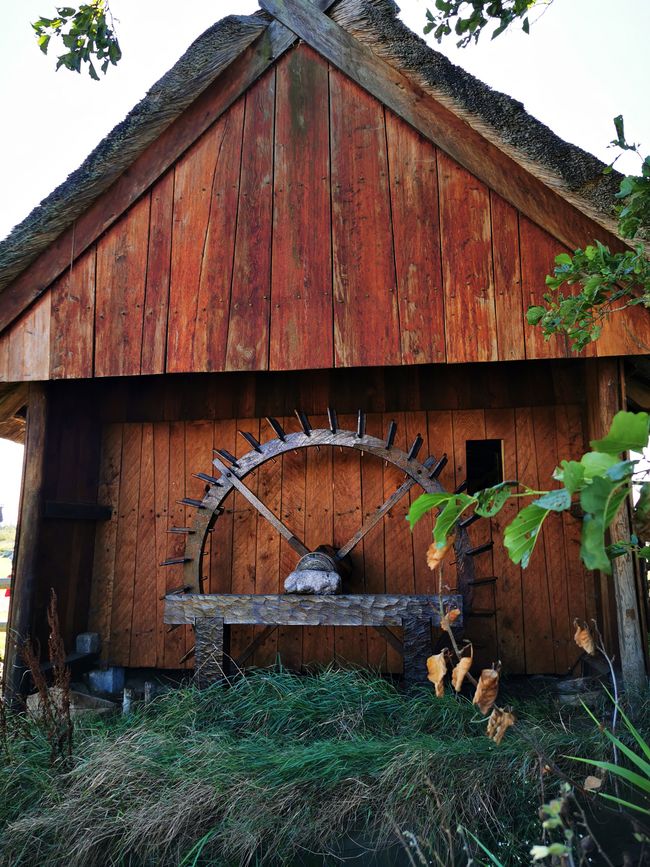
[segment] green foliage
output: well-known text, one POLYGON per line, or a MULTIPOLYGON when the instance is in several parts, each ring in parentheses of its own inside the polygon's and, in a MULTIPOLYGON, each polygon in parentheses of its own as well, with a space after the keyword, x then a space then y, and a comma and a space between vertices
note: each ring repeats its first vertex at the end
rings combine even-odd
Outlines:
POLYGON ((56 18, 42 17, 32 24, 40 49, 47 55, 52 36, 60 37, 66 51, 58 56, 56 70, 62 67, 72 71, 81 72, 82 64, 87 64, 90 77, 99 81, 99 76, 93 62, 93 58, 100 62, 100 71, 105 74, 110 64, 116 65, 122 55, 108 6, 107 0, 90 0, 90 3, 80 5, 78 9, 71 7, 56 7, 56 18))
POLYGON ((528 34, 530 26, 528 11, 541 0, 435 0, 435 11, 427 10, 426 14, 427 22, 424 29, 425 34, 432 32, 439 43, 453 32, 460 38, 456 45, 463 48, 472 41, 477 42, 482 32, 491 25, 496 25, 491 37, 494 38, 502 33, 515 21, 522 20, 522 30, 528 34))
MULTIPOLYGON (((471 496, 466 494, 424 494, 414 501, 408 515, 411 529, 419 519, 433 508, 443 506, 434 526, 434 539, 440 548, 455 529, 462 514, 473 505, 478 514, 487 517, 495 515, 510 498, 538 497, 520 510, 512 522, 504 530, 504 545, 512 561, 526 568, 534 551, 543 523, 551 512, 561 513, 571 508, 576 500, 584 512, 580 553, 586 568, 612 573, 611 560, 632 551, 650 560, 650 550, 635 536, 629 541, 606 547, 605 535, 624 501, 630 494, 637 461, 620 459, 620 453, 630 450, 640 451, 647 445, 650 431, 650 416, 646 412, 634 413, 622 411, 616 414, 605 437, 591 443, 594 450, 583 455, 580 461, 562 461, 553 474, 554 479, 565 485, 548 491, 532 491, 513 481, 507 481, 471 496)), ((640 523, 650 512, 650 494, 644 489, 642 509, 637 514, 640 523)))
MULTIPOLYGON (((650 308, 650 262, 641 243, 634 250, 612 253, 608 247, 596 241, 593 245, 575 251, 572 255, 562 253, 556 257, 554 273, 546 277, 547 292, 543 296, 546 305, 530 307, 527 312, 528 324, 541 327, 547 339, 556 334, 566 334, 572 342, 572 348, 578 352, 601 335, 603 322, 616 312, 638 305, 650 308), (562 291, 565 286, 570 288, 568 292, 562 291)), ((616 198, 620 203, 616 208, 619 234, 624 238, 647 237, 650 230, 650 156, 642 157, 636 144, 626 142, 622 115, 614 119, 617 136, 611 144, 623 151, 635 151, 641 161, 641 175, 627 176, 622 179, 616 198)), ((613 164, 604 171, 611 171, 613 164)))

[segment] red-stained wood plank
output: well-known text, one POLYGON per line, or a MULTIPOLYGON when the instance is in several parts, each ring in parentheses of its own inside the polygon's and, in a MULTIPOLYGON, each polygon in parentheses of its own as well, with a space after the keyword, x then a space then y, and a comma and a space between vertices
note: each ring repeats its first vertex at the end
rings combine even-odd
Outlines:
MULTIPOLYGON (((251 594, 258 592, 256 587, 257 535, 258 522, 265 520, 248 500, 239 493, 235 491, 234 498, 232 565, 232 593, 251 594)), ((240 626, 231 628, 231 655, 235 660, 243 652, 256 635, 252 626, 240 626)), ((237 429, 249 432, 259 439, 259 419, 238 419, 236 423, 237 429)), ((251 450, 249 444, 239 434, 236 439, 234 454, 239 458, 251 450)), ((248 475, 245 482, 246 487, 257 496, 259 492, 258 472, 248 475)))
POLYGON ((277 64, 277 100, 275 136, 275 157, 270 369, 318 368, 333 366, 333 334, 329 130, 328 104, 329 90, 327 63, 306 45, 299 45, 277 64))
MULTIPOLYGON (((334 537, 333 460, 333 448, 326 447, 319 450, 313 448, 306 450, 305 523, 305 534, 304 543, 311 552, 321 545, 331 545, 334 537)), ((304 627, 303 632, 303 665, 327 665, 334 659, 334 627, 304 627)), ((328 423, 327 416, 311 415, 310 419, 314 429, 327 428, 328 423)))
POLYGON ((245 115, 242 148, 242 159, 236 237, 230 303, 225 366, 227 370, 264 370, 268 365, 272 217, 273 139, 275 96, 275 70, 271 70, 247 92, 245 99, 245 115))
MULTIPOLYGON (((362 540, 365 578, 365 588, 367 593, 377 594, 386 593, 384 519, 376 524, 362 540)), ((362 519, 364 523, 385 500, 383 481, 383 462, 370 456, 361 462, 361 481, 362 519)), ((387 642, 373 629, 367 629, 367 648, 368 666, 378 672, 387 670, 387 642)), ((367 415, 366 430, 369 435, 381 438, 385 435, 383 417, 379 412, 367 415)))
POLYGON ((225 357, 239 182, 244 111, 244 100, 240 99, 188 152, 175 166, 173 224, 167 353, 167 372, 222 370, 225 364, 225 357))
MULTIPOLYGON (((558 241, 521 214, 519 220, 523 312, 524 320, 529 305, 544 305, 543 296, 547 291, 545 283, 546 274, 553 274, 555 256, 567 250, 558 241)), ((570 355, 566 338, 562 336, 553 336, 547 341, 539 327, 529 325, 524 321, 524 333, 526 354, 527 358, 565 357, 570 355)))
POLYGON ((392 112, 386 111, 387 148, 389 169, 393 234, 398 291, 401 352, 402 364, 441 362, 446 360, 442 281, 436 148, 392 112))
POLYGON ((140 466, 142 442, 142 424, 126 424, 123 430, 123 437, 117 535, 115 543, 115 567, 112 602, 111 631, 109 663, 120 665, 130 665, 130 638, 134 600, 135 565, 138 542, 138 509, 140 486, 140 466))
POLYGON ((71 268, 62 275, 51 288, 50 372, 51 379, 92 377, 93 373, 95 290, 95 249, 93 248, 77 260, 71 268))
POLYGON ((6 331, 4 335, 0 336, 0 382, 9 382, 9 355, 10 331, 6 331))
MULTIPOLYGON (((168 526, 186 527, 186 508, 179 502, 185 495, 185 424, 181 421, 174 421, 169 426, 169 455, 167 464, 168 474, 167 492, 168 502, 168 526)), ((181 626, 171 630, 165 626, 164 643, 165 668, 175 669, 181 667, 180 661, 186 651, 189 627, 181 626)), ((165 578, 165 591, 170 590, 183 584, 182 567, 171 566, 163 567, 165 578)), ((185 537, 181 535, 169 534, 167 544, 167 558, 175 558, 184 556, 185 537)), ((164 481, 161 486, 161 498, 164 491, 164 481)), ((164 472, 164 461, 160 472, 164 472)))
POLYGON ((95 376, 139 375, 140 370, 149 224, 150 198, 146 194, 97 244, 95 322, 95 376))
POLYGON ((154 532, 155 536, 156 602, 155 634, 156 664, 158 668, 165 668, 165 646, 166 626, 163 621, 164 597, 168 588, 167 580, 169 568, 159 565, 169 557, 183 555, 169 552, 169 543, 180 545, 183 537, 179 538, 168 532, 170 525, 169 480, 170 446, 170 425, 166 422, 158 422, 153 425, 154 473, 154 507, 155 511, 154 532))
MULTIPOLYGON (((427 412, 427 425, 429 453, 439 459, 446 454, 448 461, 437 478, 446 491, 453 491, 456 485, 455 480, 454 436, 453 431, 452 412, 445 410, 427 412)), ((443 564, 442 578, 443 586, 455 591, 457 587, 457 572, 453 557, 447 557, 443 564)), ((439 588, 440 575, 438 571, 431 574, 436 593, 439 588)))
MULTIPOLYGON (((284 591, 280 584, 280 545, 281 537, 267 520, 259 520, 257 526, 256 549, 256 592, 263 594, 271 594, 284 591)), ((262 502, 276 515, 281 515, 282 489, 282 459, 262 463, 257 471, 258 495, 262 502)), ((259 666, 269 666, 275 662, 278 646, 278 634, 276 630, 255 653, 255 663, 259 666)), ((272 437, 267 422, 261 422, 261 436, 266 442, 272 437)), ((260 630, 256 629, 256 636, 260 630)))
MULTIPOLYGON (((333 506, 334 510, 333 533, 334 547, 339 548, 349 541, 362 524, 361 475, 362 462, 375 459, 367 455, 362 457, 359 451, 350 449, 335 450, 332 457, 333 485, 333 506)), ((337 662, 343 665, 350 664, 366 666, 367 659, 366 629, 354 627, 335 627, 334 632, 334 643, 337 662)), ((357 545, 350 553, 352 573, 345 583, 348 593, 366 593, 365 584, 364 554, 362 545, 357 545)), ((351 430, 356 429, 356 416, 340 414, 338 420, 340 429, 351 430)))
MULTIPOLYGON (((561 515, 551 513, 545 521, 543 529, 543 541, 547 571, 556 669, 556 673, 564 673, 568 670, 569 660, 573 655, 573 640, 568 599, 568 585, 569 577, 566 559, 563 521, 561 515)), ((537 463, 541 489, 552 489, 562 485, 552 478, 553 471, 559 462, 556 432, 556 422, 555 407, 534 407, 533 414, 537 463)))
MULTIPOLYGON (((494 576, 497 580, 494 587, 498 641, 498 655, 504 666, 504 671, 513 674, 523 674, 526 670, 522 586, 522 569, 511 561, 503 544, 505 527, 517 516, 519 502, 511 499, 491 521, 491 531, 494 542, 493 555, 494 576)), ((502 440, 503 471, 504 479, 517 479, 517 448, 514 410, 508 409, 485 409, 485 424, 486 438, 502 440)))
MULTIPOLYGON (((562 515, 564 536, 564 559, 566 566, 568 618, 570 626, 576 616, 581 620, 589 620, 596 616, 595 577, 593 572, 588 572, 583 566, 580 558, 581 526, 580 519, 565 511, 562 515)), ((575 405, 561 405, 555 407, 555 418, 558 460, 579 460, 586 447, 581 408, 575 405)), ((571 666, 582 651, 573 643, 571 628, 567 648, 568 665, 571 666)))
POLYGON ((446 352, 448 362, 491 361, 498 359, 492 260, 489 190, 483 183, 442 152, 438 150, 438 168, 444 297, 446 352))
POLYGON ((143 424, 142 429, 142 443, 140 463, 140 483, 137 518, 137 543, 135 561, 134 599, 130 640, 130 665, 134 667, 156 667, 156 619, 157 603, 155 493, 154 434, 153 424, 143 424))
POLYGON ((519 243, 519 227, 517 211, 496 193, 490 189, 491 222, 498 358, 504 361, 525 358, 524 333, 525 312, 523 308, 519 243))
POLYGON ((145 374, 158 374, 164 372, 165 366, 169 297, 173 197, 174 187, 174 172, 170 171, 161 178, 151 190, 151 205, 148 246, 148 262, 147 269, 140 373, 145 374))
MULTIPOLYGON (((438 592, 434 575, 427 565, 426 560, 426 553, 432 541, 432 534, 434 522, 431 511, 417 523, 411 534, 413 550, 415 593, 424 595, 438 592)), ((428 424, 426 412, 418 412, 408 412, 404 415, 407 449, 412 445, 418 434, 424 439, 417 460, 422 462, 429 456, 428 443, 428 424)), ((424 491, 419 485, 415 485, 403 501, 404 506, 409 507, 424 491)))
MULTIPOLYGON (((522 570, 522 586, 524 603, 524 634, 526 657, 526 670, 527 674, 544 673, 551 673, 555 671, 555 663, 547 567, 543 540, 539 539, 536 545, 527 568, 522 570)), ((535 490, 539 490, 540 480, 538 472, 536 456, 536 437, 532 408, 517 408, 515 413, 517 456, 517 479, 523 484, 535 490)))
POLYGON ((14 324, 8 334, 6 381, 13 382, 47 380, 50 374, 50 355, 49 351, 51 316, 51 297, 49 293, 44 296, 14 324))
MULTIPOLYGON (((224 500, 223 507, 224 511, 217 519, 211 538, 209 581, 204 585, 210 588, 205 592, 216 593, 232 593, 233 528, 235 501, 232 493, 224 500)), ((234 419, 219 419, 213 423, 213 448, 224 449, 233 454, 237 447, 236 423, 234 419)), ((212 475, 218 475, 215 466, 205 471, 212 475)), ((206 564, 203 569, 208 569, 206 564)))
POLYGON ((88 624, 88 629, 99 633, 102 641, 101 656, 103 662, 107 661, 110 653, 111 619, 113 601, 117 535, 118 529, 120 480, 121 476, 123 428, 122 424, 109 424, 104 427, 102 435, 102 449, 97 497, 97 503, 111 507, 112 513, 109 521, 97 522, 88 624))
POLYGON ((332 244, 333 260, 335 365, 340 367, 400 364, 401 358, 399 335, 399 319, 392 237, 384 115, 383 107, 372 97, 336 70, 330 69, 330 100, 332 196, 332 244))
POLYGON ((650 354, 650 317, 645 306, 639 305, 627 309, 626 311, 613 314, 603 323, 602 333, 595 344, 591 344, 589 348, 593 350, 593 354, 599 357, 629 355, 650 354))
MULTIPOLYGON (((477 410, 460 410, 453 413, 454 458, 455 462, 455 486, 461 485, 467 478, 467 462, 466 445, 468 440, 482 440, 486 438, 485 429, 485 415, 483 409, 477 410)), ((494 616, 476 617, 469 620, 466 631, 467 635, 474 643, 474 656, 477 664, 482 666, 491 664, 497 657, 497 621, 495 612, 494 616)), ((473 586, 473 608, 477 610, 495 611, 495 592, 493 583, 473 586)), ((491 529, 489 520, 481 519, 467 528, 470 546, 477 547, 492 541, 491 529)), ((475 579, 494 577, 492 550, 476 555, 473 560, 475 579)))
MULTIPOLYGON (((300 540, 304 541, 305 523, 306 450, 301 450, 284 454, 281 459, 282 467, 282 475, 281 520, 300 540)), ((278 631, 278 650, 283 666, 298 671, 302 664, 302 627, 281 627, 278 631)), ((279 589, 283 593, 283 582, 297 564, 299 557, 295 550, 289 546, 285 539, 280 540, 280 562, 279 589)), ((279 421, 287 432, 298 429, 295 417, 286 417, 279 421)))

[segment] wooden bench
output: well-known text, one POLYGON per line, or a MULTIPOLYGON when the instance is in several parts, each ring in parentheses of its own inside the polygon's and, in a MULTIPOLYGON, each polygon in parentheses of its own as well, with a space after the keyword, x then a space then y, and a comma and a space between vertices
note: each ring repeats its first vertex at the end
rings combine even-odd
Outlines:
MULTIPOLYGON (((262 625, 267 626, 235 662, 241 666, 278 626, 373 626, 401 653, 404 663, 404 680, 407 686, 426 681, 426 660, 431 652, 431 626, 440 624, 441 603, 444 610, 463 607, 461 595, 397 595, 377 594, 324 596, 289 594, 278 595, 194 594, 180 594, 165 596, 164 622, 168 624, 189 624, 195 627, 195 678, 200 687, 222 680, 227 672, 229 661, 229 626, 234 625, 262 625), (390 630, 390 626, 403 628, 402 641, 390 630)), ((462 626, 462 614, 454 626, 462 626)))

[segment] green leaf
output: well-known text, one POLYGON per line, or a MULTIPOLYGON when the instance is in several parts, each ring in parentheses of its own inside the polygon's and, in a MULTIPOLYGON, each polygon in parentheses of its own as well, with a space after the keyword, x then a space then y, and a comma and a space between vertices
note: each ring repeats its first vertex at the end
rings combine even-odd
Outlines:
POLYGON ((541 508, 531 503, 519 512, 517 516, 505 530, 504 537, 504 544, 512 561, 517 564, 521 564, 522 568, 526 568, 528 564, 538 538, 541 527, 550 510, 541 508))
POLYGON ((505 504, 511 495, 513 489, 518 486, 516 482, 507 481, 478 492, 477 491, 475 512, 484 517, 492 517, 498 513, 505 504))
POLYGON ((593 449, 598 452, 616 455, 628 450, 642 451, 648 444, 650 425, 650 416, 645 412, 636 413, 624 411, 620 411, 614 416, 609 432, 603 439, 590 442, 593 449))
POLYGON ((593 482, 582 490, 580 496, 580 503, 585 512, 600 516, 606 529, 614 518, 621 504, 628 492, 627 486, 614 482, 607 478, 600 476, 593 478, 593 482))
POLYGON ((613 481, 620 482, 631 478, 636 468, 637 462, 636 460, 625 460, 618 462, 607 469, 604 476, 613 481))
POLYGON ((581 537, 581 558, 586 567, 591 570, 600 570, 610 575, 612 570, 611 563, 606 552, 604 542, 604 526, 602 518, 587 514, 583 521, 581 537))
POLYGON ((444 546, 453 527, 464 511, 471 505, 476 502, 475 498, 465 494, 454 494, 448 501, 439 515, 436 520, 433 533, 434 540, 439 548, 444 546))
POLYGON ((582 456, 580 463, 584 469, 584 481, 591 482, 595 477, 604 476, 608 470, 619 462, 617 456, 596 452, 588 452, 582 456))
POLYGON ((455 496, 453 493, 443 493, 434 494, 428 493, 420 495, 411 505, 407 517, 411 530, 422 517, 434 508, 439 507, 444 504, 451 498, 455 496))
POLYGON ((571 493, 565 488, 559 488, 548 492, 531 504, 544 509, 560 512, 569 508, 571 504, 571 493))
POLYGON ((650 780, 623 766, 616 765, 612 763, 603 761, 587 759, 573 756, 563 756, 566 758, 599 768, 627 781, 644 793, 650 793, 650 780))
POLYGON ((645 814, 646 815, 650 815, 650 810, 618 797, 606 793, 600 792, 597 794, 601 797, 616 803, 627 808, 632 809, 645 814))
POLYGON ((50 35, 43 35, 38 38, 38 44, 41 51, 45 54, 47 54, 49 44, 51 37, 50 35))
POLYGON ((527 309, 526 317, 528 324, 533 325, 533 326, 538 324, 544 316, 546 312, 546 308, 538 306, 532 306, 527 309))
POLYGON ((560 467, 554 471, 553 477, 559 481, 563 481, 566 489, 571 495, 581 490, 585 483, 585 467, 581 462, 563 460, 560 467))
POLYGON ((555 257, 555 263, 558 265, 566 265, 571 266, 573 262, 571 255, 567 253, 561 253, 555 257))

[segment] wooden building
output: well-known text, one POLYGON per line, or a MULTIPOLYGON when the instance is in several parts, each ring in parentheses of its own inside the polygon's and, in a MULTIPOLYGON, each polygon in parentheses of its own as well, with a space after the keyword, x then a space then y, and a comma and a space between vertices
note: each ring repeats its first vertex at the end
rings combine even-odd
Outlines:
MULTIPOLYGON (((164 669, 191 667, 192 629, 163 623, 163 596, 183 584, 187 535, 168 530, 191 525, 212 467, 213 447, 238 456, 251 449, 238 430, 264 441, 275 435, 264 419, 272 415, 289 431, 300 429, 293 409, 306 411, 313 428, 327 427, 326 407, 336 407, 340 427, 356 429, 358 408, 364 408, 367 435, 383 437, 391 419, 398 423, 395 445, 406 451, 419 433, 423 454, 450 457, 438 480, 449 490, 464 483, 477 441, 493 444, 505 475, 535 487, 547 485, 558 461, 580 455, 626 400, 626 368, 650 346, 650 318, 638 307, 610 322, 599 341, 580 357, 525 323, 526 308, 539 300, 556 254, 598 240, 622 250, 610 209, 617 182, 594 157, 559 139, 508 96, 494 92, 426 46, 398 20, 392 0, 264 0, 268 13, 224 19, 204 34, 77 171, 0 244, 0 434, 21 437, 26 406, 26 460, 12 614, 16 634, 41 634, 50 586, 56 589, 66 643, 87 629, 101 632, 105 664, 164 669)), ((465 628, 483 662, 499 658, 509 673, 564 673, 576 662, 572 618, 597 617, 613 647, 617 640, 630 677, 638 677, 644 602, 630 564, 620 563, 612 580, 584 571, 579 560, 580 520, 568 515, 550 517, 528 570, 510 563, 499 540, 515 505, 490 522, 482 519, 467 528, 474 572, 465 628)), ((247 485, 311 549, 322 543, 341 545, 403 481, 403 473, 363 452, 324 448, 288 452, 250 476, 247 485)), ((293 549, 241 494, 233 491, 205 547, 202 569, 207 593, 277 593, 298 558, 293 549)), ((415 488, 354 549, 351 593, 429 594, 438 590, 424 560, 432 523, 423 520, 411 536, 404 516, 415 488)), ((254 662, 268 665, 278 654, 292 668, 338 659, 398 672, 401 658, 376 630, 282 627, 257 648, 254 662)), ((233 655, 250 643, 252 625, 233 629, 233 655)), ((456 567, 450 562, 443 581, 456 587, 456 567)))

